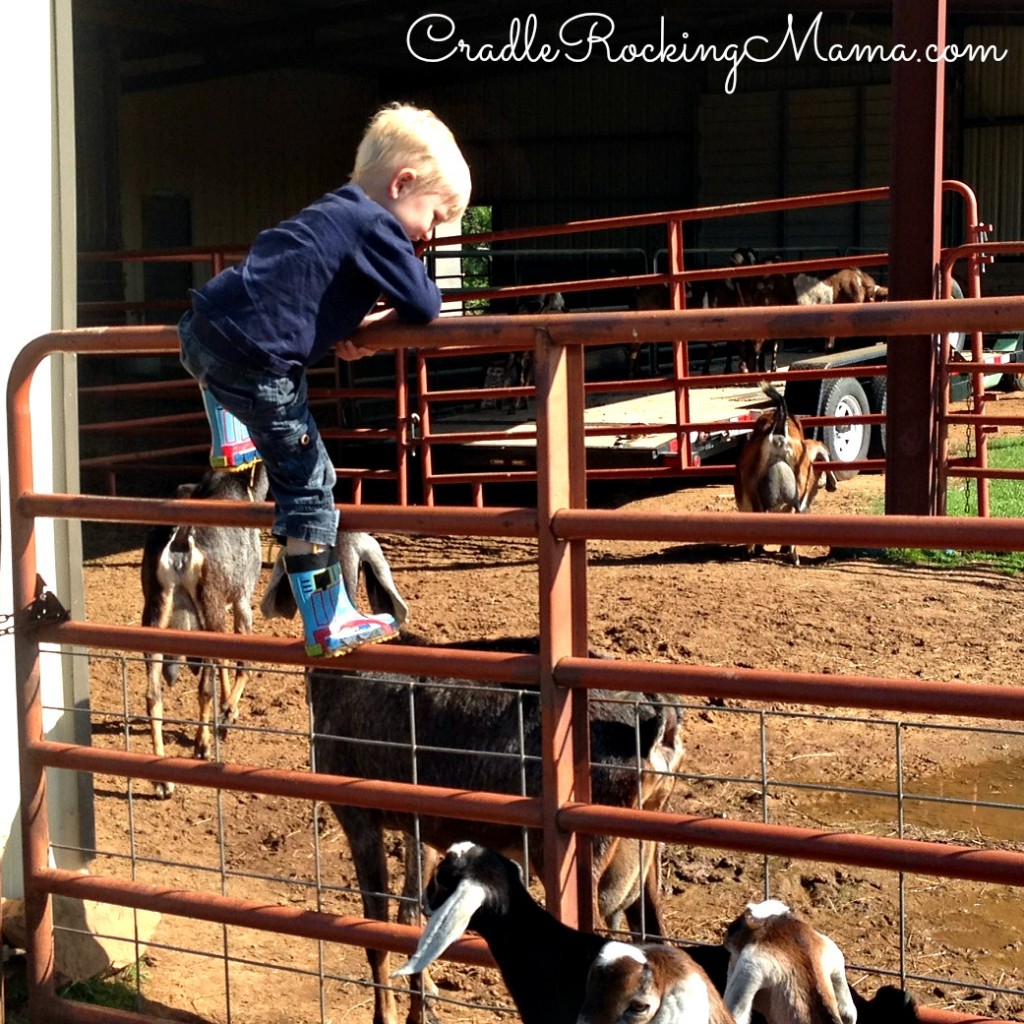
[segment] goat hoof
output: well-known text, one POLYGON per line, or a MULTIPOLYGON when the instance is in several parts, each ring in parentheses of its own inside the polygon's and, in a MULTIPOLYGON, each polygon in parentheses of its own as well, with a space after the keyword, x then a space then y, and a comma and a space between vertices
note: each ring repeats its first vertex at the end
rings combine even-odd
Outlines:
POLYGON ((193 756, 197 759, 207 761, 211 760, 212 756, 210 746, 208 743, 201 743, 197 742, 194 748, 194 752, 193 756))
POLYGON ((155 794, 156 798, 163 800, 170 799, 174 791, 174 784, 170 782, 156 782, 154 785, 155 794))

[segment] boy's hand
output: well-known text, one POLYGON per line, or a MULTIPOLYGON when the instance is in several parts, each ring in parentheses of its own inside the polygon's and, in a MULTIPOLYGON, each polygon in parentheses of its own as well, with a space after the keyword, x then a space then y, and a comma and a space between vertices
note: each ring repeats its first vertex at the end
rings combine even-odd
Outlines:
POLYGON ((338 358, 345 361, 354 361, 374 354, 374 350, 366 347, 357 345, 349 339, 347 339, 336 344, 335 349, 338 358))
MULTIPOLYGON (((335 349, 337 356, 344 361, 354 361, 374 354, 375 350, 355 344, 350 338, 336 344, 335 349)), ((367 315, 363 320, 360 326, 362 327, 388 319, 396 319, 396 311, 391 308, 377 310, 367 315)))

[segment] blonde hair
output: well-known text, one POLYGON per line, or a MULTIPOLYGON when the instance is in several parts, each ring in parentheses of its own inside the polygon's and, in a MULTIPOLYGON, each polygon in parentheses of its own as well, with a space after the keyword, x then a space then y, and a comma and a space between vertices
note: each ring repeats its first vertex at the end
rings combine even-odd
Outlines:
POLYGON ((468 205, 471 186, 469 169, 450 129, 431 111, 406 104, 392 103, 380 109, 371 120, 357 149, 351 180, 368 191, 384 189, 396 171, 408 166, 418 173, 417 188, 438 193, 445 201, 446 222, 460 218, 468 205))

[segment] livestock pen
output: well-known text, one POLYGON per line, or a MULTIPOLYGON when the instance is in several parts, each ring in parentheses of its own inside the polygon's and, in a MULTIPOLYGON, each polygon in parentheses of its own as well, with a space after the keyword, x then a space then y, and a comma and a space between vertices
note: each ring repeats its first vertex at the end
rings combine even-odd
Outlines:
MULTIPOLYGON (((682 543, 774 543, 1024 550, 1022 522, 905 516, 775 516, 698 514, 678 517, 586 509, 582 429, 582 359, 586 345, 623 341, 639 328, 647 338, 809 337, 1005 329, 1024 327, 1024 298, 965 300, 959 303, 897 302, 868 309, 694 311, 446 320, 429 327, 430 345, 472 345, 472 339, 536 347, 538 407, 538 500, 536 508, 451 509, 345 506, 347 526, 401 534, 529 539, 536 542, 540 655, 384 647, 350 655, 345 668, 540 686, 544 788, 535 798, 327 776, 260 764, 210 763, 49 741, 37 686, 41 645, 141 652, 151 650, 307 667, 300 642, 274 637, 247 638, 148 630, 97 621, 51 621, 38 601, 33 522, 41 516, 124 523, 182 522, 266 526, 270 510, 258 506, 35 493, 31 468, 32 434, 28 396, 33 370, 51 351, 170 353, 177 343, 169 328, 96 329, 49 334, 28 345, 15 364, 9 388, 17 670, 24 818, 30 998, 32 1021, 128 1021, 133 1016, 62 1000, 55 995, 52 896, 64 895, 320 941, 411 952, 419 929, 371 922, 321 909, 225 894, 221 888, 138 881, 132 871, 81 875, 50 867, 45 773, 48 768, 134 779, 169 781, 226 794, 248 793, 543 828, 548 906, 563 919, 587 924, 591 904, 582 837, 608 833, 681 847, 710 848, 1020 888, 1024 874, 1024 855, 1007 842, 949 843, 899 835, 888 837, 718 817, 609 808, 590 801, 585 708, 588 691, 594 687, 814 707, 825 719, 834 707, 942 716, 967 715, 1003 724, 1024 721, 1024 687, 1005 685, 776 671, 770 667, 727 668, 587 658, 588 542, 655 538, 682 543)), ((425 344, 423 330, 382 325, 366 333, 368 345, 392 348, 425 344)), ((470 964, 486 962, 479 941, 454 946, 452 957, 470 964)), ((934 1021, 980 1020, 977 1015, 925 1007, 921 1017, 934 1021)), ((225 974, 238 960, 224 953, 225 974)))

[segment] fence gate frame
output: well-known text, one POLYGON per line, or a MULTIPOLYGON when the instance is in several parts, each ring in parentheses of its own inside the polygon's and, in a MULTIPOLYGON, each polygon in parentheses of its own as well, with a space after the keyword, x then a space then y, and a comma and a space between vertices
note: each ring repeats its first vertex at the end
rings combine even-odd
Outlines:
MULTIPOLYGON (((35 367, 53 352, 158 354, 177 350, 176 333, 169 327, 100 328, 54 332, 29 343, 16 358, 7 388, 16 652, 30 1020, 126 1024, 147 1017, 60 1000, 55 991, 51 896, 59 894, 294 935, 410 953, 419 929, 194 891, 166 889, 113 877, 80 875, 50 867, 45 769, 49 767, 543 828, 547 845, 545 879, 550 909, 570 923, 586 923, 590 872, 581 871, 575 835, 610 832, 630 837, 1022 886, 1024 855, 1011 851, 592 805, 584 772, 574 774, 573 763, 586 753, 586 692, 595 687, 928 713, 1024 721, 1024 687, 596 660, 586 659, 586 541, 652 539, 677 542, 813 544, 1024 550, 1024 521, 910 516, 782 516, 706 513, 672 517, 586 508, 582 474, 582 357, 585 346, 628 340, 636 329, 651 340, 843 336, 884 333, 894 336, 1024 327, 1024 297, 900 302, 864 306, 625 313, 443 319, 425 328, 381 323, 364 332, 367 346, 470 345, 486 330, 485 342, 534 345, 537 360, 541 483, 538 508, 406 508, 360 505, 343 507, 349 528, 405 533, 534 537, 538 540, 541 655, 535 656, 424 648, 374 647, 349 655, 350 668, 541 685, 543 786, 541 798, 478 793, 95 748, 47 740, 43 725, 39 666, 40 644, 74 645, 309 666, 301 641, 53 620, 38 602, 34 526, 38 516, 132 523, 182 523, 267 526, 270 507, 226 502, 35 493, 29 389, 35 367)), ((461 940, 448 955, 463 962, 488 963, 481 940, 461 940)), ((922 1020, 952 1022, 982 1019, 925 1008, 922 1020)))

